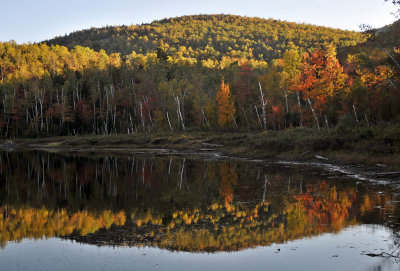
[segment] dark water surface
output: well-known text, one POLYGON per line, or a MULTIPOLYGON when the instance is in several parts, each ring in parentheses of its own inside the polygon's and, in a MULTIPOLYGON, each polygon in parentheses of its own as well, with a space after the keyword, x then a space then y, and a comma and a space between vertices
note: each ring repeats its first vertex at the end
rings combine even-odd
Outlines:
POLYGON ((204 157, 193 157, 142 155, 125 156, 85 154, 65 154, 30 151, 28 152, 0 152, 0 270, 268 270, 400 270, 400 189, 394 186, 356 180, 300 165, 284 166, 262 162, 215 160, 204 157))

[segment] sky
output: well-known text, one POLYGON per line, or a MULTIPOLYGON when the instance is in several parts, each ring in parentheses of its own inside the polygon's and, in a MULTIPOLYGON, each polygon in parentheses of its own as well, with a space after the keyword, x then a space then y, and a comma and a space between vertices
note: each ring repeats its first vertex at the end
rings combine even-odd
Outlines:
POLYGON ((381 27, 394 21, 395 17, 391 13, 395 12, 395 7, 390 3, 386 3, 382 0, 240 0, 194 0, 149 0, 145 1, 132 0, 10 0, 0 0, 1 15, 0 20, 0 41, 7 41, 14 40, 19 43, 38 42, 75 31, 89 28, 110 25, 126 25, 147 23, 165 18, 194 14, 230 14, 254 17, 278 19, 293 22, 306 23, 359 31, 359 24, 368 24, 374 27, 381 27))

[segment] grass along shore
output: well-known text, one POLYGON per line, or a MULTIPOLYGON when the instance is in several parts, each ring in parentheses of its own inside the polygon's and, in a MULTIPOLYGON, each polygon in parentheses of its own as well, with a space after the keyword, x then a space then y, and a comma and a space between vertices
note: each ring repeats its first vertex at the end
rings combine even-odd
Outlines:
POLYGON ((305 128, 288 129, 283 131, 269 131, 248 133, 242 132, 205 132, 193 131, 170 133, 144 133, 98 136, 80 136, 33 138, 9 140, 2 140, 0 144, 3 149, 15 148, 34 149, 90 149, 103 150, 112 149, 116 152, 128 149, 169 149, 194 152, 207 151, 215 151, 231 156, 262 159, 278 159, 296 161, 318 160, 316 156, 327 158, 330 163, 360 163, 371 166, 382 165, 388 169, 400 169, 400 126, 391 126, 367 127, 363 126, 353 127, 339 126, 329 132, 325 130, 319 131, 315 129, 305 128))

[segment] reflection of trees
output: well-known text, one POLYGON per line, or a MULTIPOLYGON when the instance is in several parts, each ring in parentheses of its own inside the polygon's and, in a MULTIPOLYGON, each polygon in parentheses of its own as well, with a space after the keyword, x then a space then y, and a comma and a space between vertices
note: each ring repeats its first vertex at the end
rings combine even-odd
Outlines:
POLYGON ((375 193, 379 188, 357 188, 350 182, 326 181, 310 176, 306 182, 296 173, 260 169, 251 164, 204 161, 173 157, 152 159, 132 157, 70 157, 44 153, 10 153, 1 155, 0 194, 0 238, 4 247, 7 241, 56 236, 99 245, 128 245, 132 246, 151 245, 173 250, 196 251, 229 251, 258 246, 264 246, 328 232, 337 232, 346 226, 361 222, 383 224, 389 221, 389 214, 399 217, 391 193, 375 193))
POLYGON ((350 189, 346 191, 339 191, 335 188, 329 188, 327 182, 322 182, 315 187, 310 187, 307 192, 307 193, 296 196, 298 202, 292 206, 296 209, 293 213, 295 222, 292 224, 298 227, 304 227, 303 225, 313 224, 320 225, 325 225, 329 224, 333 231, 340 231, 342 227, 349 218, 349 211, 356 199, 355 189, 350 189))
MULTIPOLYGON (((205 208, 198 208, 178 210, 160 216, 157 210, 148 210, 144 213, 137 212, 131 215, 132 225, 114 228, 114 230, 124 237, 117 240, 109 240, 109 245, 128 245, 132 246, 151 245, 174 250, 187 251, 229 251, 258 246, 264 246, 328 232, 337 232, 345 226, 357 223, 357 218, 349 215, 357 204, 354 189, 339 192, 335 186, 330 187, 323 181, 321 184, 307 186, 304 195, 295 196, 294 201, 286 201, 283 208, 276 208, 282 201, 281 197, 275 201, 271 200, 264 202, 244 204, 227 204, 223 197, 219 203, 215 202, 205 208), (319 186, 317 196, 314 190, 319 186)), ((104 240, 102 233, 81 237, 72 237, 78 241, 96 244, 98 239, 104 240)))
MULTIPOLYGON (((134 246, 151 245, 174 250, 195 251, 207 251, 236 250, 263 245, 264 246, 328 232, 337 232, 345 226, 357 223, 356 218, 349 216, 352 206, 356 204, 355 197, 355 190, 351 190, 339 192, 335 187, 328 187, 326 183, 322 182, 319 188, 319 194, 315 196, 315 186, 309 186, 303 195, 296 196, 294 201, 285 203, 285 208, 278 209, 274 201, 246 204, 228 204, 223 197, 220 203, 215 202, 205 208, 194 208, 174 210, 166 210, 162 212, 156 207, 133 210, 126 221, 125 212, 113 213, 107 210, 95 215, 87 211, 70 214, 65 210, 55 212, 44 209, 22 208, 8 210, 7 218, 2 217, 0 225, 3 245, 9 240, 20 240, 24 237, 39 238, 43 236, 68 236, 79 241, 97 244, 122 245, 130 245, 134 246), (98 231, 101 229, 110 229, 107 231, 98 231)), ((376 199, 369 197, 367 203, 376 199)), ((6 211, 3 207, 2 214, 6 211)))
POLYGON ((74 232, 83 236, 96 231, 102 228, 108 229, 113 225, 124 225, 126 220, 125 213, 121 211, 117 213, 113 213, 110 211, 106 211, 96 214, 83 211, 70 214, 64 209, 53 211, 44 208, 38 209, 26 207, 14 208, 2 207, 0 210, 0 236, 1 246, 5 247, 7 241, 20 241, 24 238, 37 238, 68 235, 74 232))
POLYGON ((221 196, 225 200, 225 204, 231 204, 233 200, 234 188, 237 184, 237 178, 238 178, 234 165, 231 165, 227 163, 221 163, 220 166, 220 185, 219 192, 221 196))

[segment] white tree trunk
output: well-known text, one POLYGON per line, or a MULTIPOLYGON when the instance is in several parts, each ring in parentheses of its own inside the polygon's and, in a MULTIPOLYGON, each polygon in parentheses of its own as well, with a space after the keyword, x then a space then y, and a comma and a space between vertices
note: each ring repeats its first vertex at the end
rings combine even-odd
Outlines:
POLYGON ((235 118, 232 114, 232 117, 235 127, 238 128, 238 126, 235 118))
POLYGON ((169 127, 171 132, 173 132, 172 126, 170 120, 168 111, 166 111, 166 116, 168 121, 169 127))
POLYGON ((370 126, 366 113, 364 114, 366 122, 368 127, 370 126))
POLYGON ((297 96, 298 103, 300 115, 300 124, 302 128, 303 126, 303 118, 301 108, 300 96, 298 91, 296 92, 297 96))
POLYGON ((317 125, 318 130, 320 130, 320 127, 319 122, 314 109, 312 106, 312 105, 311 101, 308 97, 307 100, 309 104, 311 109, 317 125))
POLYGON ((204 120, 206 125, 208 125, 208 121, 205 113, 203 109, 204 108, 201 109, 204 120))
POLYGON ((185 127, 181 111, 179 98, 177 97, 175 97, 175 99, 177 103, 177 110, 179 118, 180 118, 183 130, 185 130, 185 127))
POLYGON ((353 103, 353 109, 355 117, 357 124, 359 122, 358 117, 356 111, 355 105, 353 103))
POLYGON ((142 102, 140 102, 140 116, 142 124, 143 130, 144 131, 145 130, 145 126, 143 116, 143 109, 142 102))
POLYGON ((244 115, 248 130, 250 133, 250 127, 248 119, 245 111, 243 107, 243 105, 241 108, 244 115))
POLYGON ((256 105, 254 105, 255 109, 258 119, 259 123, 261 128, 263 128, 261 120, 259 115, 258 110, 256 105))
POLYGON ((326 116, 325 114, 325 120, 328 132, 329 133, 330 133, 330 129, 327 117, 326 116))
POLYGON ((262 117, 263 123, 263 127, 265 130, 267 125, 266 116, 266 109, 267 101, 265 97, 264 99, 264 96, 260 82, 259 83, 260 98, 260 102, 262 110, 262 117))
POLYGON ((288 100, 288 96, 287 92, 285 88, 283 88, 285 98, 286 106, 286 112, 288 115, 289 111, 288 100))

